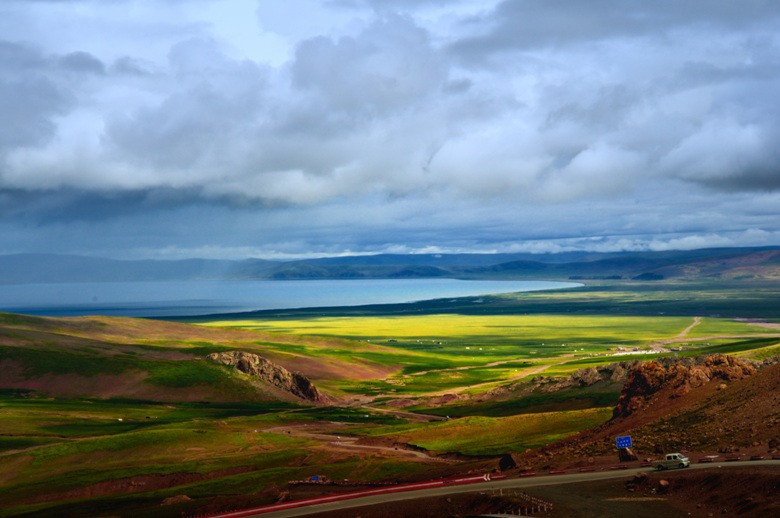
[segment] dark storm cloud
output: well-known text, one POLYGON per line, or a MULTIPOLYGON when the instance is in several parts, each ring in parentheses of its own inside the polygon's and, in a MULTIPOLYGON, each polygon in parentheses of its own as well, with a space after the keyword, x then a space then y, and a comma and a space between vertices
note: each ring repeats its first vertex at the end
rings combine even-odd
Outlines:
POLYGON ((461 54, 475 58, 483 54, 501 50, 532 48, 543 46, 591 43, 618 38, 635 38, 683 29, 737 30, 752 26, 771 27, 772 20, 780 16, 780 5, 762 0, 749 0, 737 3, 727 0, 695 0, 683 2, 668 0, 649 2, 637 0, 593 0, 586 2, 575 0, 503 0, 492 12, 472 18, 466 23, 482 27, 486 34, 461 40, 453 46, 461 54))
POLYGON ((121 74, 137 75, 142 76, 149 75, 150 73, 143 64, 137 60, 127 56, 123 56, 114 62, 111 67, 112 71, 121 74))
POLYGON ((105 67, 103 63, 92 55, 86 52, 73 52, 59 58, 59 64, 66 70, 79 73, 96 74, 101 74, 105 73, 105 67))
POLYGON ((54 191, 32 192, 21 190, 7 190, 2 192, 3 205, 0 209, 0 217, 10 221, 27 221, 37 225, 49 225, 56 222, 66 224, 80 221, 105 223, 112 220, 116 221, 137 213, 162 214, 167 211, 191 204, 193 199, 197 198, 196 193, 189 193, 185 190, 160 188, 153 190, 115 191, 101 193, 72 189, 62 189, 54 191))
MULTIPOLYGON (((190 202, 168 207, 151 207, 138 198, 134 202, 145 208, 123 215, 108 211, 116 219, 102 220, 89 217, 31 224, 28 218, 3 218, 0 222, 5 248, 11 243, 38 251, 55 250, 65 253, 75 253, 90 248, 110 257, 175 257, 198 256, 221 257, 273 257, 369 251, 397 252, 463 250, 482 250, 550 252, 583 249, 607 251, 688 248, 711 246, 758 245, 777 238, 779 234, 751 228, 751 223, 764 221, 760 214, 748 217, 741 215, 741 205, 756 205, 773 214, 772 197, 748 196, 725 202, 705 198, 691 200, 686 212, 671 220, 665 210, 665 200, 661 196, 653 199, 654 204, 627 202, 595 209, 588 203, 576 203, 565 210, 555 206, 519 208, 513 212, 468 201, 459 204, 443 205, 419 218, 420 206, 432 201, 428 198, 404 198, 390 202, 371 196, 348 206, 336 203, 302 208, 253 209, 190 202), (518 234, 518 221, 524 221, 523 240, 509 246, 505 236, 518 234), (703 217, 720 230, 716 234, 702 225, 703 217)), ((132 200, 126 198, 116 200, 118 205, 132 200)))

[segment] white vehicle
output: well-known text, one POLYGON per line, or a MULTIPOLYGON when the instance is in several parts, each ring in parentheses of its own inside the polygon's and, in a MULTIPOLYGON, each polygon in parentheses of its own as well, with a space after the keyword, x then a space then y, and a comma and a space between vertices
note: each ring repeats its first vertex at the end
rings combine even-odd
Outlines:
POLYGON ((654 462, 653 465, 656 469, 661 470, 680 468, 685 468, 690 466, 690 462, 688 458, 683 455, 679 453, 671 453, 666 455, 664 459, 654 462))

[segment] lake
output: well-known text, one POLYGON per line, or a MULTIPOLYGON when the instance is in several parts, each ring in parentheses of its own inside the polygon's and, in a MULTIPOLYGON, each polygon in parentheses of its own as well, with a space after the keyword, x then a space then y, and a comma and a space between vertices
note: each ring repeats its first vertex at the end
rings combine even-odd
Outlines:
POLYGON ((0 285, 0 311, 33 315, 62 316, 107 315, 112 316, 155 317, 190 316, 263 310, 398 303, 447 298, 577 287, 579 283, 536 281, 472 281, 439 278, 433 279, 312 280, 294 281, 210 281, 83 283, 0 285))

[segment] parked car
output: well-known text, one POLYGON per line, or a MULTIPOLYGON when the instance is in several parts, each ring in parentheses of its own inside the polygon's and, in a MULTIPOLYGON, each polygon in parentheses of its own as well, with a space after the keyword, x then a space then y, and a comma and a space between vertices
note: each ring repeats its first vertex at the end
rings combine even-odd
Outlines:
POLYGON ((666 454, 665 458, 654 462, 653 465, 656 469, 661 470, 680 468, 685 468, 690 466, 690 462, 688 458, 679 453, 666 454))

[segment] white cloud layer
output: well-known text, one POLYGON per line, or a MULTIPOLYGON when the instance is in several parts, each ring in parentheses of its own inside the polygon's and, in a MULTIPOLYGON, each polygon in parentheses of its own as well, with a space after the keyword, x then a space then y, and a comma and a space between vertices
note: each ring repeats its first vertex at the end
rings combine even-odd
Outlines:
POLYGON ((8 0, 0 10, 0 253, 58 247, 95 254, 237 254, 250 250, 270 256, 396 250, 486 250, 651 249, 778 244, 780 183, 780 5, 757 0, 669 2, 499 0, 491 3, 468 0, 316 0, 212 2, 8 0))

